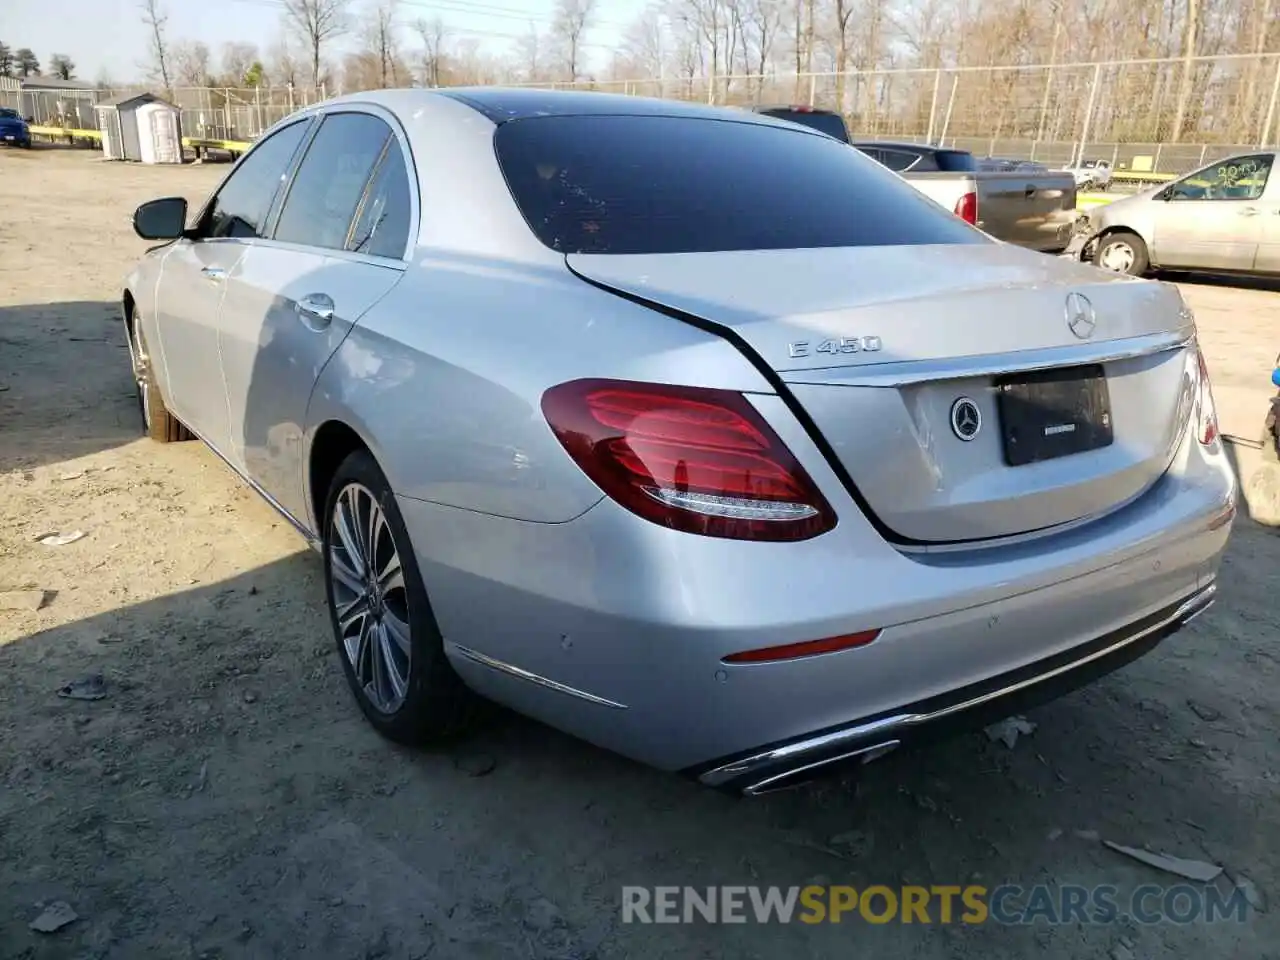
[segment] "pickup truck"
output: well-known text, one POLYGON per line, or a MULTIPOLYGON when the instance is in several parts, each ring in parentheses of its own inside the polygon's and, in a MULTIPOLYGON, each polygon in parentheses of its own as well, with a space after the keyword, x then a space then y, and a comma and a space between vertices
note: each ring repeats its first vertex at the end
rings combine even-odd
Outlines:
POLYGON ((1064 171, 1072 174, 1079 190, 1098 190, 1105 191, 1109 188, 1112 172, 1110 163, 1106 160, 1096 159, 1085 159, 1080 161, 1078 165, 1063 167, 1064 171))
POLYGON ((1065 251, 1070 243, 1077 218, 1075 177, 1065 172, 1002 172, 982 170, 970 152, 919 144, 853 140, 841 115, 830 111, 801 106, 752 108, 755 112, 807 126, 852 146, 896 172, 922 193, 995 238, 1029 248, 1055 254, 1065 251))

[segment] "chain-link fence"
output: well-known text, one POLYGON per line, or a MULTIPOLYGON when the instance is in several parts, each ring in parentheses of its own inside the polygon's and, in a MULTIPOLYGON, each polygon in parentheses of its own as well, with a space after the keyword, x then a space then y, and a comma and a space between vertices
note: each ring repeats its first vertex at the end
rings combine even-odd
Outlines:
MULTIPOLYGON (((531 84, 544 87, 587 89, 742 106, 797 103, 841 111, 857 137, 926 141, 964 148, 978 155, 1035 160, 1059 167, 1081 157, 1111 160, 1115 169, 1181 173, 1219 158, 1280 141, 1280 53, 1086 63, 760 75, 695 76, 531 84)), ((14 106, 44 125, 96 128, 93 104, 148 90, 180 106, 187 136, 249 141, 277 120, 326 96, 326 90, 285 87, 161 89, 143 86, 106 90, 9 90, 0 79, 0 106, 14 106)))
POLYGON ((191 137, 225 140, 251 141, 269 126, 296 110, 326 98, 325 90, 299 87, 205 88, 175 88, 170 90, 146 85, 106 89, 43 89, 36 85, 25 86, 17 82, 0 80, 0 105, 17 109, 38 125, 80 129, 98 129, 94 106, 145 92, 153 93, 180 107, 184 134, 191 137))
POLYGON ((1183 172, 1219 157, 1280 142, 1280 54, 1268 54, 1130 61, 970 68, 904 69, 831 73, 676 77, 536 84, 543 87, 590 89, 739 106, 801 104, 841 111, 856 137, 926 141, 961 147, 980 155, 1035 160, 1058 166, 1083 156, 1112 160, 1117 166, 1142 171, 1183 172))

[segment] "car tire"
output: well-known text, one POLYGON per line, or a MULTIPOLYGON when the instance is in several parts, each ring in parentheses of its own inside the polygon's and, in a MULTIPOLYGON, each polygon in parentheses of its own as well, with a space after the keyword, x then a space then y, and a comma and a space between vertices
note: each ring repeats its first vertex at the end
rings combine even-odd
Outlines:
POLYGON ((1149 255, 1144 241, 1138 235, 1125 231, 1118 231, 1104 237, 1097 243, 1094 253, 1094 265, 1115 272, 1141 277, 1149 268, 1149 255))
POLYGON ((415 745, 444 741, 466 731, 475 714, 478 698, 462 683, 445 656, 443 644, 397 502, 378 464, 366 450, 355 450, 339 465, 330 483, 321 526, 326 594, 332 630, 347 681, 365 717, 378 732, 394 742, 415 745), (374 570, 388 571, 379 579, 374 570))
POLYGON ((169 412, 152 375, 150 357, 147 352, 139 318, 135 315, 133 322, 126 327, 127 336, 136 393, 145 434, 153 441, 161 443, 181 442, 193 439, 193 435, 186 426, 169 412))

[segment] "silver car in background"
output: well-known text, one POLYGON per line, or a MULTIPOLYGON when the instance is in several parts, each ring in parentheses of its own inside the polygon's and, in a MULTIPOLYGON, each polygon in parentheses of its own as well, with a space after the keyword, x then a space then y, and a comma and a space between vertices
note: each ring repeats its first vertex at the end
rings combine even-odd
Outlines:
POLYGON ((1174 287, 1120 277, 990 240, 866 157, 823 135, 771 118, 670 101, 536 90, 456 89, 366 92, 311 107, 268 130, 188 224, 184 200, 153 200, 134 214, 138 234, 157 241, 126 282, 122 309, 149 435, 159 441, 199 436, 322 552, 333 631, 355 699, 376 729, 400 741, 434 740, 464 727, 477 693, 632 758, 746 794, 784 787, 962 724, 982 723, 1080 684, 1141 654, 1210 605, 1236 499, 1192 318, 1174 287))
POLYGON ((1151 269, 1232 274, 1280 275, 1280 179, 1274 151, 1262 151, 1221 160, 1167 184, 1088 210, 1089 231, 1081 256, 1106 269, 1139 277, 1151 269))

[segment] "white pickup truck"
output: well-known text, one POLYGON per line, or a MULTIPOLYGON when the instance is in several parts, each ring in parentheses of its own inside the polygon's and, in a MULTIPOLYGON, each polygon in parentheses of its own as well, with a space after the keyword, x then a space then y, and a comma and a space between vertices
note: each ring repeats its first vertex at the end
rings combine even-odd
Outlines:
POLYGON ((832 111, 794 107, 755 107, 754 111, 806 126, 845 142, 898 173, 920 192, 997 239, 1048 253, 1061 253, 1070 245, 1076 220, 1076 183, 1071 173, 1046 171, 1001 172, 982 170, 972 153, 922 144, 856 140, 850 137, 842 117, 832 111))
POLYGON ((1064 167, 1064 171, 1072 174, 1079 190, 1095 190, 1106 191, 1109 187, 1112 175, 1111 165, 1108 161, 1100 159, 1082 159, 1077 165, 1064 167))

